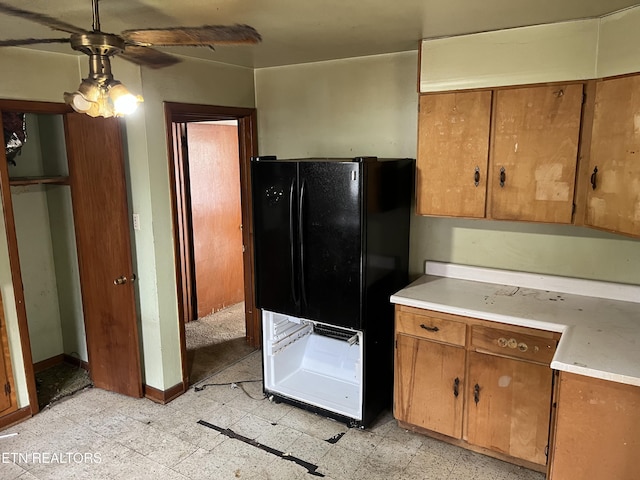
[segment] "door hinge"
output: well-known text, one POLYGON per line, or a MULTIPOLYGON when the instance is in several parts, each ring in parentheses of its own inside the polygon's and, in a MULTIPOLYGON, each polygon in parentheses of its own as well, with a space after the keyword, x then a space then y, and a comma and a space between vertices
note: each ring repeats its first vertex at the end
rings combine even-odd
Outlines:
POLYGON ((8 396, 11 394, 11 387, 9 382, 7 382, 4 387, 5 395, 8 396))
POLYGON ((584 105, 586 103, 587 95, 586 93, 583 93, 582 104, 584 105))
POLYGON ((395 347, 397 350, 397 338, 395 341, 395 347))
POLYGON ((576 209, 576 205, 574 202, 572 205, 572 214, 575 214, 576 209))

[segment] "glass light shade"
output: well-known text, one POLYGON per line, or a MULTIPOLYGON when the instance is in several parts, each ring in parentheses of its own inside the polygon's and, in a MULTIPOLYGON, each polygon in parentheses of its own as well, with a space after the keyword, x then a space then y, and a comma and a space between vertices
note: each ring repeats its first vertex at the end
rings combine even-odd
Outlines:
POLYGON ((69 105, 77 112, 86 114, 93 117, 101 116, 106 118, 114 116, 120 116, 132 113, 143 100, 141 96, 136 96, 130 93, 127 88, 118 81, 112 79, 106 82, 90 78, 83 80, 76 92, 64 94, 64 100, 69 105))
POLYGON ((113 111, 114 115, 119 116, 130 114, 136 110, 139 103, 143 101, 142 97, 131 94, 125 86, 115 80, 109 89, 109 97, 113 105, 113 111))

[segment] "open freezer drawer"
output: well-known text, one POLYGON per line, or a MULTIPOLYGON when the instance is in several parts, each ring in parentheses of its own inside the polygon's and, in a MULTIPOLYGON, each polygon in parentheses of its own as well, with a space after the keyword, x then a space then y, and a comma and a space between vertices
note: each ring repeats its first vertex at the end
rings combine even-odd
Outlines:
POLYGON ((263 335, 264 385, 265 393, 272 394, 352 419, 357 423, 363 420, 363 332, 333 326, 263 310, 263 335))

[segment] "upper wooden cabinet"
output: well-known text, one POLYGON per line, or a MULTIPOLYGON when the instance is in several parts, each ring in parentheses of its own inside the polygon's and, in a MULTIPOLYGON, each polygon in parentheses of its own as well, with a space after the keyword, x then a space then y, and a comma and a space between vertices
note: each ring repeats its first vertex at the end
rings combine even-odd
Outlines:
POLYGON ((583 83, 477 91, 421 95, 420 100, 418 155, 417 214, 436 215, 562 223, 570 223, 572 219, 574 189, 583 95, 583 83))
POLYGON ((420 97, 418 157, 417 166, 417 210, 419 214, 483 218, 485 214, 486 187, 492 91, 479 91, 424 95, 420 97))
POLYGON ((640 75, 601 80, 596 84, 595 104, 588 173, 590 183, 587 187, 585 224, 591 226, 617 232, 639 236, 640 232, 640 75))
POLYGON ((583 84, 571 84, 558 86, 542 86, 500 90, 495 92, 494 113, 494 127, 491 157, 491 208, 488 216, 495 219, 559 223, 571 223, 583 94, 583 84))

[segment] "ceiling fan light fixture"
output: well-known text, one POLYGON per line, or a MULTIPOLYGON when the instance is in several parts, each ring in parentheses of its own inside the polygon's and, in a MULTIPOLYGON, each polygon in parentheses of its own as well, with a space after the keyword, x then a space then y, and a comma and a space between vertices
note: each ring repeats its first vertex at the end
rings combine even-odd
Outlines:
POLYGON ((110 60, 108 56, 96 54, 90 54, 90 70, 88 78, 85 78, 74 93, 64 93, 64 101, 77 112, 95 117, 99 116, 107 118, 114 116, 123 116, 134 112, 143 100, 141 96, 133 95, 121 82, 114 79, 111 70, 110 60))
POLYGON ((133 113, 141 102, 143 102, 143 98, 139 95, 133 95, 120 81, 113 80, 109 85, 108 94, 110 102, 113 107, 113 115, 118 116, 127 115, 133 113))

